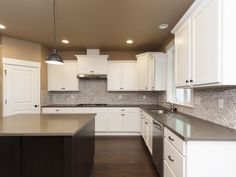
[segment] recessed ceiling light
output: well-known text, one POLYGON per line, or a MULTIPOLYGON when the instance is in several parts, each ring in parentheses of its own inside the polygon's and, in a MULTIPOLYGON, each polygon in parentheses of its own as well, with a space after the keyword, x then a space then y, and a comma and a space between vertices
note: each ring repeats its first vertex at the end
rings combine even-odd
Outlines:
POLYGON ((70 41, 65 39, 61 41, 63 42, 62 43, 66 44, 70 43, 70 41))
POLYGON ((127 40, 126 42, 127 44, 131 44, 135 41, 131 40, 127 40))
POLYGON ((6 26, 5 26, 1 24, 0 25, 0 29, 6 29, 6 26))
POLYGON ((160 26, 159 24, 159 29, 164 29, 168 28, 169 25, 167 24, 161 24, 160 26))

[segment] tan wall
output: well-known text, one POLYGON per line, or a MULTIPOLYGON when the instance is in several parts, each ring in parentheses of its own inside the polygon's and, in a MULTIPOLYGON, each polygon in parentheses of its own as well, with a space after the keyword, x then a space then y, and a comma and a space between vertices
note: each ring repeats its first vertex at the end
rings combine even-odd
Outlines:
POLYGON ((8 37, 2 36, 2 57, 5 57, 18 59, 34 61, 40 62, 41 60, 41 45, 39 44, 26 41, 12 38, 8 37))
POLYGON ((46 58, 50 51, 46 47, 42 46, 41 49, 41 90, 42 90, 46 91, 48 86, 47 85, 47 64, 45 62, 46 58))
MULTIPOLYGON (((108 52, 100 52, 100 54, 107 55, 109 55, 109 60, 136 60, 136 56, 134 56, 143 52, 137 52, 139 51, 133 52, 134 51, 128 52, 116 52, 110 51, 108 52)), ((75 54, 79 55, 86 55, 86 51, 60 51, 59 53, 61 57, 65 60, 76 60, 75 54)))

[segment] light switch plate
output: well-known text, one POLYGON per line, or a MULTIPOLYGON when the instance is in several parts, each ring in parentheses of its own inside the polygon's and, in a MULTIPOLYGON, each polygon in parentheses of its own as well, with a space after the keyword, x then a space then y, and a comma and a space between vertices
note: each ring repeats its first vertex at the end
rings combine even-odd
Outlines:
POLYGON ((222 99, 220 99, 218 100, 219 104, 219 108, 222 109, 224 108, 224 100, 222 99))

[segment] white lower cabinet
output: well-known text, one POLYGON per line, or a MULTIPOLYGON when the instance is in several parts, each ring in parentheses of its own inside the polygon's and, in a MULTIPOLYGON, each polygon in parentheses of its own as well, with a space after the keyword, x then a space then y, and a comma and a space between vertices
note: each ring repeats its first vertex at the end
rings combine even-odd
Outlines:
POLYGON ((185 141, 181 139, 168 129, 164 127, 164 177, 220 177, 224 176, 227 177, 235 177, 236 151, 235 153, 236 145, 236 141, 222 141, 218 140, 210 141, 202 141, 198 140, 194 141, 185 141))
POLYGON ((95 131, 98 132, 103 132, 108 130, 108 122, 109 118, 106 113, 99 113, 96 115, 95 124, 95 131))
POLYGON ((176 177, 169 167, 165 161, 164 162, 164 177, 176 177))
POLYGON ((128 134, 126 135, 133 134, 140 134, 140 129, 139 108, 131 107, 124 107, 126 108, 120 107, 103 107, 99 108, 95 107, 88 107, 84 108, 72 107, 68 108, 62 107, 54 108, 56 107, 49 107, 47 108, 43 108, 42 111, 43 114, 81 114, 92 113, 96 113, 95 122, 95 130, 96 134, 103 134, 107 135, 112 134, 112 135, 117 134, 128 134))
POLYGON ((150 153, 152 154, 152 144, 153 128, 152 117, 147 114, 142 110, 140 110, 140 117, 141 123, 140 127, 141 131, 140 131, 143 138, 150 153))

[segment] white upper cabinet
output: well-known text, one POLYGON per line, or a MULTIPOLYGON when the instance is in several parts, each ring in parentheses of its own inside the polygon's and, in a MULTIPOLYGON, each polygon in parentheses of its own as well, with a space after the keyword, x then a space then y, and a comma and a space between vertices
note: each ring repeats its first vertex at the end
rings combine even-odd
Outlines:
POLYGON ((220 58, 218 50, 219 40, 219 27, 218 29, 219 21, 219 3, 215 0, 213 1, 209 1, 200 5, 195 11, 192 16, 192 46, 193 44, 192 51, 192 67, 193 65, 192 72, 192 76, 193 84, 195 85, 209 83, 216 83, 220 82, 220 75, 218 74, 220 71, 219 65, 220 58))
POLYGON ((107 65, 108 55, 76 55, 78 63, 78 74, 90 74, 103 75, 107 75, 107 65))
POLYGON ((191 86, 195 87, 225 85, 236 85, 236 69, 235 71, 236 60, 234 60, 234 45, 236 37, 236 25, 234 17, 236 16, 236 12, 232 7, 236 7, 236 1, 208 0, 196 0, 172 31, 175 35, 176 49, 176 86, 179 87, 191 86))
POLYGON ((79 89, 79 82, 77 78, 77 62, 74 60, 65 60, 63 65, 48 65, 48 91, 78 91, 79 89))
POLYGON ((108 88, 107 86, 108 91, 136 91, 137 89, 137 62, 135 61, 109 61, 108 64, 108 88))
POLYGON ((138 90, 141 91, 148 91, 148 55, 138 55, 137 58, 137 73, 138 83, 137 81, 138 86, 138 90))
POLYGON ((176 54, 175 60, 176 58, 175 64, 176 62, 175 69, 177 74, 175 75, 176 77, 175 76, 176 87, 189 85, 190 75, 191 59, 190 61, 191 55, 191 49, 190 51, 191 45, 191 25, 190 21, 188 21, 182 25, 176 33, 175 36, 175 56, 176 54))
POLYGON ((138 68, 137 66, 138 71, 136 72, 138 72, 137 77, 138 75, 138 90, 141 91, 153 91, 166 90, 166 54, 162 53, 154 52, 150 52, 152 53, 146 53, 138 55, 137 56, 137 62, 138 68))

